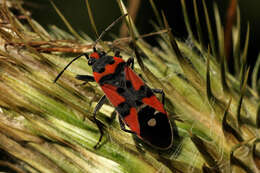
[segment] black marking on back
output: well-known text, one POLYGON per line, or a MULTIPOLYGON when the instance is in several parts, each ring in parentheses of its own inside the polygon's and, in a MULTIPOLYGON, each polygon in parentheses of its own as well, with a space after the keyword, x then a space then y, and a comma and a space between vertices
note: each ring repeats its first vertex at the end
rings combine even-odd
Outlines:
MULTIPOLYGON (((102 85, 106 83, 108 84, 112 84, 112 85, 119 81, 120 81, 124 80, 121 78, 124 78, 124 75, 121 73, 124 73, 125 62, 122 62, 118 64, 116 68, 114 73, 113 74, 109 74, 102 77, 101 78, 99 81, 99 84, 102 85)), ((94 69, 93 70, 94 72, 94 69)))
POLYGON ((111 65, 115 63, 115 60, 114 59, 110 61, 109 64, 111 65))
POLYGON ((147 87, 146 90, 146 97, 148 97, 148 98, 154 95, 151 89, 147 87))
POLYGON ((123 118, 130 114, 130 105, 128 103, 124 102, 120 103, 116 108, 116 109, 118 112, 123 118))
POLYGON ((105 68, 100 68, 98 72, 99 73, 103 73, 105 70, 105 68))
POLYGON ((153 108, 149 106, 146 106, 139 110, 138 114, 138 118, 140 126, 140 135, 144 140, 149 142, 151 144, 162 149, 164 149, 170 147, 172 143, 172 139, 173 137, 171 125, 168 119, 167 115, 157 111, 153 108), (148 122, 152 119, 156 119, 156 123, 154 126, 150 126, 148 122))
POLYGON ((143 103, 143 102, 139 100, 135 100, 135 103, 137 107, 141 106, 143 103))
POLYGON ((118 93, 121 94, 125 92, 125 89, 120 87, 118 87, 117 90, 118 93))
POLYGON ((128 80, 126 80, 126 86, 127 88, 131 88, 132 87, 132 83, 128 80))
POLYGON ((154 95, 154 94, 150 88, 146 85, 142 85, 139 89, 140 90, 136 91, 136 95, 139 96, 137 98, 138 100, 142 100, 144 98, 148 98, 154 95))
POLYGON ((144 90, 145 92, 145 86, 143 84, 139 89, 139 91, 143 92, 144 90))
POLYGON ((102 56, 98 59, 96 61, 92 66, 93 72, 98 72, 99 74, 100 69, 104 68, 105 70, 105 66, 110 62, 114 60, 112 56, 108 56, 104 55, 106 56, 102 56))

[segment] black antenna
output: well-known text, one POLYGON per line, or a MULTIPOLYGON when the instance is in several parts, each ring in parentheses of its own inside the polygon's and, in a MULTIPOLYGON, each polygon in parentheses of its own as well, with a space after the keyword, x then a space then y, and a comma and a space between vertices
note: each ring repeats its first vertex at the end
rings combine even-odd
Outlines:
POLYGON ((125 14, 123 14, 123 15, 119 17, 106 28, 99 36, 94 43, 93 47, 95 48, 95 47, 97 43, 104 35, 107 31, 108 31, 116 24, 123 18, 129 14, 127 13, 125 14))
POLYGON ((54 81, 55 84, 56 82, 60 77, 63 73, 71 64, 82 56, 84 56, 82 55, 86 56, 87 59, 89 59, 88 54, 84 53, 85 54, 82 54, 76 57, 66 65, 64 69, 58 74, 54 81))
MULTIPOLYGON (((93 49, 95 53, 97 51, 95 47, 98 41, 103 37, 105 33, 109 30, 116 24, 124 17, 128 15, 128 13, 125 14, 119 17, 106 28, 100 35, 96 40, 93 45, 93 49)), ((82 56, 86 56, 87 59, 89 59, 89 58, 88 54, 84 53, 76 57, 70 62, 66 66, 57 76, 54 81, 55 84, 56 82, 60 77, 63 73, 71 64, 82 56)))

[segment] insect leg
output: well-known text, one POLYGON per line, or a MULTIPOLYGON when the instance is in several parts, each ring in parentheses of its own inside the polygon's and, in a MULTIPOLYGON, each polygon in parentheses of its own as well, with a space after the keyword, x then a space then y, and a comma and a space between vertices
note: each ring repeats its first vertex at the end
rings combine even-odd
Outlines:
POLYGON ((97 104, 94 110, 93 114, 94 120, 97 125, 100 132, 100 137, 97 143, 94 147, 95 148, 97 148, 101 141, 104 133, 103 132, 103 128, 102 130, 103 124, 96 118, 96 114, 100 109, 103 105, 107 99, 105 95, 101 97, 101 98, 97 104))
MULTIPOLYGON (((127 62, 127 66, 128 66, 132 69, 134 69, 134 59, 135 58, 131 57, 127 60, 126 64, 127 62)), ((145 80, 141 74, 138 74, 140 78, 144 81, 145 81, 145 80)))
POLYGON ((122 130, 128 133, 136 134, 136 133, 132 131, 125 128, 125 124, 120 116, 118 116, 119 118, 119 122, 121 130, 122 130))
POLYGON ((85 82, 80 85, 84 85, 88 82, 94 82, 95 81, 93 76, 85 75, 76 75, 76 79, 83 81, 85 82))
POLYGON ((113 56, 118 57, 122 57, 120 55, 120 51, 116 50, 118 51, 115 51, 115 55, 113 56))
POLYGON ((115 120, 117 114, 116 110, 114 110, 111 115, 111 118, 110 118, 112 121, 115 120))
POLYGON ((76 79, 81 80, 87 82, 94 82, 95 81, 93 76, 85 75, 76 75, 76 79))
POLYGON ((127 66, 128 66, 132 69, 134 69, 134 59, 135 58, 131 57, 127 60, 126 64, 127 62, 127 66))
POLYGON ((163 90, 161 89, 153 89, 151 90, 155 93, 158 93, 162 95, 162 103, 164 106, 165 100, 165 94, 163 90))

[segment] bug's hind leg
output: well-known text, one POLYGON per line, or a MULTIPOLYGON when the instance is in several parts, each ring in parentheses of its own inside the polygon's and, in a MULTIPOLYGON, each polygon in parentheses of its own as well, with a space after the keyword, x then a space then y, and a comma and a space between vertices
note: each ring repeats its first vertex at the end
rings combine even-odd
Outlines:
POLYGON ((97 125, 100 132, 100 137, 97 143, 94 147, 96 150, 99 145, 102 139, 104 134, 103 131, 103 124, 96 118, 96 114, 104 104, 105 103, 107 99, 105 95, 104 96, 103 95, 97 104, 94 110, 93 115, 94 120, 96 124, 97 125))
MULTIPOLYGON (((126 64, 127 62, 127 66, 128 66, 132 69, 134 69, 134 59, 135 58, 131 57, 127 60, 126 64)), ((142 80, 146 82, 146 81, 141 74, 138 74, 138 75, 142 80)))
POLYGON ((120 116, 118 116, 119 118, 119 122, 121 130, 122 130, 128 133, 136 134, 136 133, 132 131, 125 128, 125 124, 120 116))
POLYGON ((163 90, 161 89, 153 89, 151 90, 155 93, 158 93, 162 95, 162 103, 164 106, 165 102, 165 94, 163 90))
POLYGON ((128 58, 127 63, 126 61, 127 66, 128 66, 132 69, 134 69, 134 59, 135 58, 132 57, 128 58))

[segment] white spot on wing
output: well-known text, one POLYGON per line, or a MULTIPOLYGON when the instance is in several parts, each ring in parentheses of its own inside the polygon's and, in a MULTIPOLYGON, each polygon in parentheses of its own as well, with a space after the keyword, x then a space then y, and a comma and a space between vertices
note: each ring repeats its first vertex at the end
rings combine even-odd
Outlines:
POLYGON ((147 123, 148 125, 152 127, 156 126, 156 119, 155 118, 151 118, 147 123))

